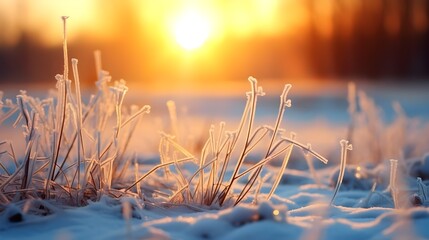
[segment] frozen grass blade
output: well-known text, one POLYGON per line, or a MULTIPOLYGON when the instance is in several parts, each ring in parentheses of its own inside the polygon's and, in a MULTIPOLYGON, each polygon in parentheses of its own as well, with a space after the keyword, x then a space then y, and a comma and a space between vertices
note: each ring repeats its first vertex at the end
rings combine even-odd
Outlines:
POLYGON ((1 124, 7 119, 8 119, 15 113, 19 110, 19 107, 14 107, 12 108, 7 112, 4 114, 0 115, 0 124, 1 124))
POLYGON ((139 172, 139 166, 136 155, 135 153, 133 159, 134 165, 135 181, 137 182, 136 187, 136 191, 138 195, 138 196, 142 197, 142 195, 140 181, 136 181, 138 180, 139 172))
POLYGON ((283 148, 279 151, 270 155, 270 156, 261 160, 257 163, 253 165, 247 169, 241 172, 237 175, 237 179, 238 179, 244 176, 250 172, 263 166, 274 159, 279 156, 291 147, 293 145, 288 145, 287 147, 283 148))
POLYGON ((84 156, 84 152, 82 149, 83 144, 82 129, 82 100, 80 88, 80 81, 78 71, 78 60, 74 58, 73 57, 72 62, 73 71, 75 82, 75 90, 77 107, 76 114, 76 118, 77 128, 76 130, 78 135, 77 138, 77 186, 79 190, 81 187, 80 183, 81 177, 81 164, 82 160, 81 157, 84 156))
POLYGON ((347 155, 347 151, 349 151, 353 149, 351 144, 349 144, 347 140, 342 140, 340 141, 341 147, 341 156, 339 174, 334 191, 334 193, 330 202, 330 205, 332 205, 339 190, 344 177, 346 165, 347 155))
POLYGON ((376 193, 377 182, 375 181, 372 186, 370 191, 367 196, 364 200, 362 206, 363 207, 367 208, 370 207, 369 204, 370 200, 374 194, 375 193, 376 193))
POLYGON ((33 173, 30 173, 30 165, 31 153, 34 141, 35 140, 31 140, 28 142, 28 146, 27 149, 28 149, 24 158, 24 165, 25 163, 24 169, 24 173, 22 177, 23 178, 21 184, 21 190, 24 189, 26 189, 28 185, 28 179, 30 178, 29 176, 33 173))
MULTIPOLYGON (((350 121, 347 131, 347 135, 346 139, 348 139, 351 141, 355 140, 354 139, 354 133, 356 126, 357 116, 356 87, 355 83, 353 82, 349 82, 348 85, 348 93, 347 97, 348 101, 348 112, 351 120, 350 121)), ((350 152, 349 157, 353 163, 353 161, 352 152, 350 152)), ((357 163, 358 167, 359 166, 361 164, 357 163)))
MULTIPOLYGON (((308 153, 312 155, 322 162, 322 163, 326 164, 328 163, 328 159, 327 159, 315 151, 310 147, 309 146, 311 145, 305 145, 293 139, 288 138, 286 137, 282 137, 282 139, 286 142, 287 142, 291 143, 300 148, 308 153)), ((273 150, 275 149, 274 147, 273 150)))
POLYGON ((62 17, 63 21, 63 34, 64 32, 63 44, 64 62, 64 72, 63 77, 64 80, 68 80, 68 56, 67 39, 67 31, 66 26, 67 28, 66 20, 70 17, 66 16, 64 16, 62 17))
MULTIPOLYGON (((145 105, 145 106, 140 109, 140 111, 139 111, 133 115, 128 119, 120 125, 120 129, 124 127, 137 117, 140 115, 150 113, 150 106, 145 105)), ((117 139, 116 137, 114 138, 112 138, 108 145, 105 147, 103 151, 101 151, 100 158, 103 158, 108 152, 117 139)))
POLYGON ((115 139, 117 139, 119 135, 122 125, 122 106, 125 95, 128 91, 128 87, 125 86, 125 83, 122 79, 120 82, 116 84, 117 85, 113 87, 109 87, 114 94, 115 102, 115 108, 117 124, 116 126, 115 139))
MULTIPOLYGON (((2 141, 1 143, 0 141, 0 146, 4 145, 8 145, 10 148, 11 153, 7 150, 1 151, 0 154, 0 158, 1 156, 2 155, 6 155, 12 159, 14 163, 16 168, 19 166, 16 159, 12 145, 9 141, 2 141)), ((4 166, 2 162, 0 162, 0 166, 5 172, 9 177, 11 174, 8 169, 4 166)))
MULTIPOLYGON (((62 17, 63 23, 63 32, 64 36, 63 41, 64 66, 64 72, 63 76, 57 76, 57 88, 59 89, 58 93, 58 99, 57 114, 56 116, 60 118, 57 121, 56 130, 58 134, 57 140, 50 169, 48 182, 46 187, 49 188, 50 182, 54 180, 54 176, 59 157, 63 137, 65 122, 66 115, 67 97, 67 93, 66 82, 68 79, 68 63, 67 40, 67 36, 66 21, 68 17, 64 16, 62 17)), ((47 194, 47 198, 49 198, 49 194, 47 194)))
MULTIPOLYGON (((283 159, 281 167, 278 173, 277 174, 276 178, 274 181, 269 193, 268 193, 267 197, 268 201, 272 196, 274 193, 274 192, 279 184, 282 177, 289 161, 291 154, 293 150, 293 145, 291 145, 290 148, 285 155, 283 159)), ((294 140, 296 135, 293 133, 291 133, 291 139, 294 140)))
MULTIPOLYGON (((0 186, 0 191, 3 191, 5 187, 17 177, 20 172, 24 167, 26 163, 24 161, 15 171, 15 172, 6 179, 0 186)), ((28 154, 31 150, 30 149, 31 146, 27 145, 26 154, 26 155, 30 155, 28 154)))
MULTIPOLYGON (((170 163, 159 164, 155 166, 150 170, 143 175, 135 181, 135 182, 125 189, 125 192, 129 191, 132 188, 151 174, 157 170, 161 168, 169 166, 175 163, 173 162, 168 162, 170 163)), ((184 158, 176 161, 176 163, 179 163, 193 160, 193 158, 184 158)))
POLYGON ((4 103, 3 100, 3 93, 4 92, 0 91, 0 125, 7 119, 9 119, 13 114, 19 110, 19 107, 15 104, 9 99, 6 99, 4 103), (3 112, 3 110, 8 110, 5 112, 3 112))

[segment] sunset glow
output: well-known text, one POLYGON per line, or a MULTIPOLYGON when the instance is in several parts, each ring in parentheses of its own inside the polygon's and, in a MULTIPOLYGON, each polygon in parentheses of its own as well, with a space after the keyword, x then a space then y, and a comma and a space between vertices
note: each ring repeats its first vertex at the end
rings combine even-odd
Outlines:
POLYGON ((192 50, 201 47, 206 41, 209 36, 210 32, 210 26, 209 22, 203 15, 198 12, 194 10, 188 10, 181 14, 173 25, 174 38, 179 45, 183 48, 187 50, 192 50))
MULTIPOLYGON (((423 0, 365 1, 310 0, 306 1, 276 0, 214 1, 181 0, 173 1, 125 1, 79 0, 69 1, 27 0, 23 1, 3 0, 0 4, 0 62, 2 66, 0 72, 0 81, 8 82, 15 79, 24 83, 33 77, 40 81, 48 81, 63 66, 57 59, 59 54, 57 50, 62 43, 61 16, 69 16, 68 39, 72 56, 86 63, 93 63, 92 51, 99 49, 103 54, 103 66, 107 66, 113 76, 121 76, 130 84, 149 87, 161 92, 176 91, 179 85, 188 91, 217 88, 233 92, 242 89, 238 83, 250 74, 274 83, 294 78, 295 91, 300 85, 305 91, 316 90, 327 81, 334 83, 338 78, 371 77, 380 78, 412 75, 421 80, 429 73, 427 65, 427 34, 429 27, 428 1, 423 0), (46 69, 46 61, 55 63, 46 69), (224 88, 227 83, 234 87, 224 88)), ((87 76, 87 84, 91 86, 94 72, 91 64, 81 64, 81 72, 87 76)))

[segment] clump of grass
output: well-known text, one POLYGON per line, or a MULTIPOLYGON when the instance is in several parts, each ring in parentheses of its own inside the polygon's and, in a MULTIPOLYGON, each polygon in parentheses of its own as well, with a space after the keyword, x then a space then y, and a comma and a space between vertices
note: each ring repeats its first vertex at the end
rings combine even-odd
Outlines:
POLYGON ((312 149, 309 144, 303 144, 295 140, 295 136, 287 137, 282 135, 283 131, 280 127, 285 109, 292 105, 288 95, 291 85, 287 83, 281 96, 278 114, 274 126, 254 126, 257 103, 257 98, 265 94, 255 78, 249 76, 249 81, 251 85, 251 91, 246 93, 247 101, 238 128, 232 131, 226 131, 226 123, 221 122, 217 130, 213 124, 209 130, 209 137, 200 152, 200 156, 196 156, 180 145, 175 136, 162 133, 159 147, 161 163, 129 187, 128 190, 157 170, 170 165, 171 171, 164 171, 164 177, 170 176, 173 180, 171 185, 164 189, 170 204, 180 204, 219 207, 239 204, 252 192, 256 194, 260 192, 260 185, 263 179, 262 170, 268 163, 276 159, 282 159, 281 168, 276 172, 270 191, 266 196, 267 200, 272 196, 279 183, 290 157, 293 148, 297 147, 324 163, 329 161, 312 149), (255 149, 259 149, 265 145, 265 154, 255 163, 247 164, 249 156, 253 154, 255 149), (245 181, 237 193, 233 192, 238 180, 245 181), (197 170, 188 172, 189 165, 193 166, 197 170), (244 180, 247 175, 248 179, 244 180))
MULTIPOLYGON (((124 169, 130 164, 132 157, 128 145, 131 140, 137 124, 143 114, 149 113, 150 109, 147 105, 141 108, 133 106, 128 112, 122 106, 125 95, 128 89, 122 79, 110 85, 111 78, 108 73, 98 69, 97 92, 91 96, 86 104, 82 99, 77 59, 72 59, 75 91, 72 91, 72 82, 68 77, 68 61, 66 34, 66 17, 63 17, 64 29, 64 75, 57 75, 57 92, 56 96, 40 99, 29 96, 24 90, 18 95, 16 103, 9 100, 0 103, 1 107, 0 124, 18 112, 14 126, 21 124, 25 138, 25 150, 22 158, 16 155, 12 143, 8 141, 1 141, 0 164, 0 198, 3 202, 7 203, 24 199, 53 199, 72 205, 81 205, 86 203, 88 199, 95 200, 104 195, 118 196, 124 193, 116 186, 125 173, 124 169)), ((98 52, 96 59, 97 65, 102 67, 98 52)))
POLYGON ((393 158, 402 160, 423 155, 427 149, 423 147, 420 147, 421 139, 425 137, 421 129, 424 127, 415 119, 411 119, 407 117, 399 102, 395 101, 391 104, 396 116, 390 124, 383 120, 383 109, 376 105, 375 101, 362 90, 357 91, 354 83, 349 83, 348 95, 350 122, 347 133, 347 137, 353 144, 356 150, 349 156, 352 164, 362 167, 367 163, 377 164, 381 161, 393 158))
MULTIPOLYGON (((348 99, 349 105, 348 111, 351 118, 348 131, 347 136, 353 143, 355 151, 349 157, 352 164, 356 165, 356 178, 361 178, 361 170, 372 165, 380 164, 385 160, 390 159, 390 176, 387 189, 381 193, 375 192, 377 197, 382 197, 387 203, 386 199, 391 198, 390 203, 396 208, 408 207, 409 199, 404 200, 404 196, 403 191, 399 186, 405 186, 406 182, 402 177, 407 177, 406 174, 410 174, 414 164, 415 164, 414 158, 422 156, 427 151, 427 147, 422 147, 421 143, 426 139, 424 126, 420 123, 418 119, 412 119, 407 117, 399 102, 395 101, 391 104, 396 116, 390 124, 382 119, 383 109, 376 105, 375 101, 362 91, 357 91, 354 83, 349 83, 348 99), (398 163, 401 163, 400 167, 398 170, 398 163)), ((380 186, 384 186, 385 180, 379 176, 382 170, 378 170, 370 171, 373 179, 380 186)), ((368 199, 374 194, 371 193, 368 199)), ((364 204, 366 206, 369 200, 364 204)), ((415 178, 415 174, 411 174, 415 178)))

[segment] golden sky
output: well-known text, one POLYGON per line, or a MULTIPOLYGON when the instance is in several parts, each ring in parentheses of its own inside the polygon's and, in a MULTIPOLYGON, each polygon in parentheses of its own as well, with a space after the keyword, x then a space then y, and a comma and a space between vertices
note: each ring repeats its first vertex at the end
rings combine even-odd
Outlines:
POLYGON ((82 60, 82 73, 92 77, 93 70, 88 70, 89 62, 93 60, 91 53, 98 48, 102 50, 104 65, 116 78, 124 77, 128 81, 133 82, 145 80, 161 87, 167 85, 176 86, 188 81, 187 85, 206 85, 220 80, 244 80, 250 75, 264 79, 281 79, 288 78, 299 79, 340 77, 351 78, 420 75, 428 74, 427 32, 429 23, 427 0, 299 0, 229 0, 207 1, 185 0, 135 0, 119 1, 97 0, 0 0, 0 49, 12 49, 12 53, 0 52, 0 61, 10 62, 6 75, 0 68, 0 83, 4 75, 20 78, 28 76, 39 78, 54 74, 58 64, 41 72, 40 51, 49 51, 43 53, 43 60, 53 62, 62 42, 62 27, 61 16, 68 16, 68 38, 71 56, 82 60), (27 65, 14 72, 14 61, 27 65))
POLYGON ((285 0, 209 1, 168 1, 164 0, 150 1, 143 1, 133 0, 120 2, 96 0, 91 1, 81 0, 61 0, 57 1, 47 0, 1 0, 0 5, 0 23, 4 34, 0 36, 0 44, 13 44, 18 38, 22 31, 28 31, 36 35, 39 40, 48 45, 58 45, 61 22, 56 20, 61 16, 70 16, 72 21, 69 27, 71 41, 81 35, 88 35, 96 39, 103 39, 111 37, 123 32, 118 23, 135 19, 122 19, 125 17, 136 18, 142 29, 129 29, 133 31, 140 31, 145 32, 149 31, 153 34, 168 37, 174 32, 173 26, 187 14, 191 15, 196 13, 201 16, 207 21, 209 29, 205 29, 210 33, 208 40, 218 39, 227 34, 239 36, 244 38, 253 35, 275 35, 281 33, 292 34, 294 30, 306 24, 306 10, 299 1, 285 0))

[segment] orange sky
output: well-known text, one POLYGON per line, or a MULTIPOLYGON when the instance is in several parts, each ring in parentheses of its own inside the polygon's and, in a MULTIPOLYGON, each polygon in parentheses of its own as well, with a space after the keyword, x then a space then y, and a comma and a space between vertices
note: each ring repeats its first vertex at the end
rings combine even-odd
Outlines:
MULTIPOLYGON (((275 35, 281 33, 293 33, 293 31, 306 23, 306 10, 300 2, 289 0, 282 1, 278 0, 219 1, 168 1, 164 0, 156 1, 127 1, 119 3, 112 1, 93 0, 95 1, 77 0, 52 1, 48 0, 5 0, 0 2, 0 21, 4 34, 0 38, 0 44, 13 44, 18 38, 23 29, 32 32, 44 43, 58 45, 60 22, 56 21, 60 16, 67 15, 73 17, 69 29, 75 34, 70 34, 71 41, 75 40, 77 36, 89 34, 96 39, 105 39, 123 31, 116 24, 124 21, 124 15, 119 11, 128 12, 128 17, 137 18, 143 32, 148 27, 153 34, 168 36, 171 32, 171 26, 182 13, 190 9, 194 10, 205 16, 211 24, 211 39, 218 39, 227 33, 242 37, 246 37, 257 34, 268 35, 275 35), (286 15, 283 9, 289 9, 286 15)), ((326 11, 324 6, 321 11, 326 11)), ((137 28, 132 31, 139 31, 137 28)))
POLYGON ((155 1, 133 0, 126 1, 86 0, 1 0, 0 5, 0 51, 0 60, 9 64, 7 74, 0 69, 0 83, 9 78, 23 79, 31 76, 37 80, 51 76, 61 71, 60 57, 62 38, 62 24, 59 16, 68 15, 68 37, 71 57, 79 58, 83 75, 92 78, 94 73, 92 51, 98 48, 102 50, 104 68, 112 73, 114 79, 124 78, 131 83, 160 88, 168 86, 173 90, 180 86, 198 88, 210 85, 219 85, 219 82, 245 80, 250 75, 266 80, 291 79, 303 84, 313 79, 338 77, 353 78, 366 78, 402 75, 406 76, 411 71, 425 71, 428 62, 424 48, 428 25, 427 0, 393 0, 386 2, 379 0, 366 1, 358 0, 265 0, 175 1, 159 0, 155 1), (418 66, 417 70, 401 68, 407 64, 418 66), (403 15, 404 4, 408 4, 409 14, 403 15), (52 62, 51 68, 45 68, 46 62, 52 62), (411 38, 402 36, 412 33, 411 38), (24 64, 19 69, 16 64, 24 64), (409 16, 405 21, 403 16, 409 16), (391 52, 395 55, 385 55, 391 52))

